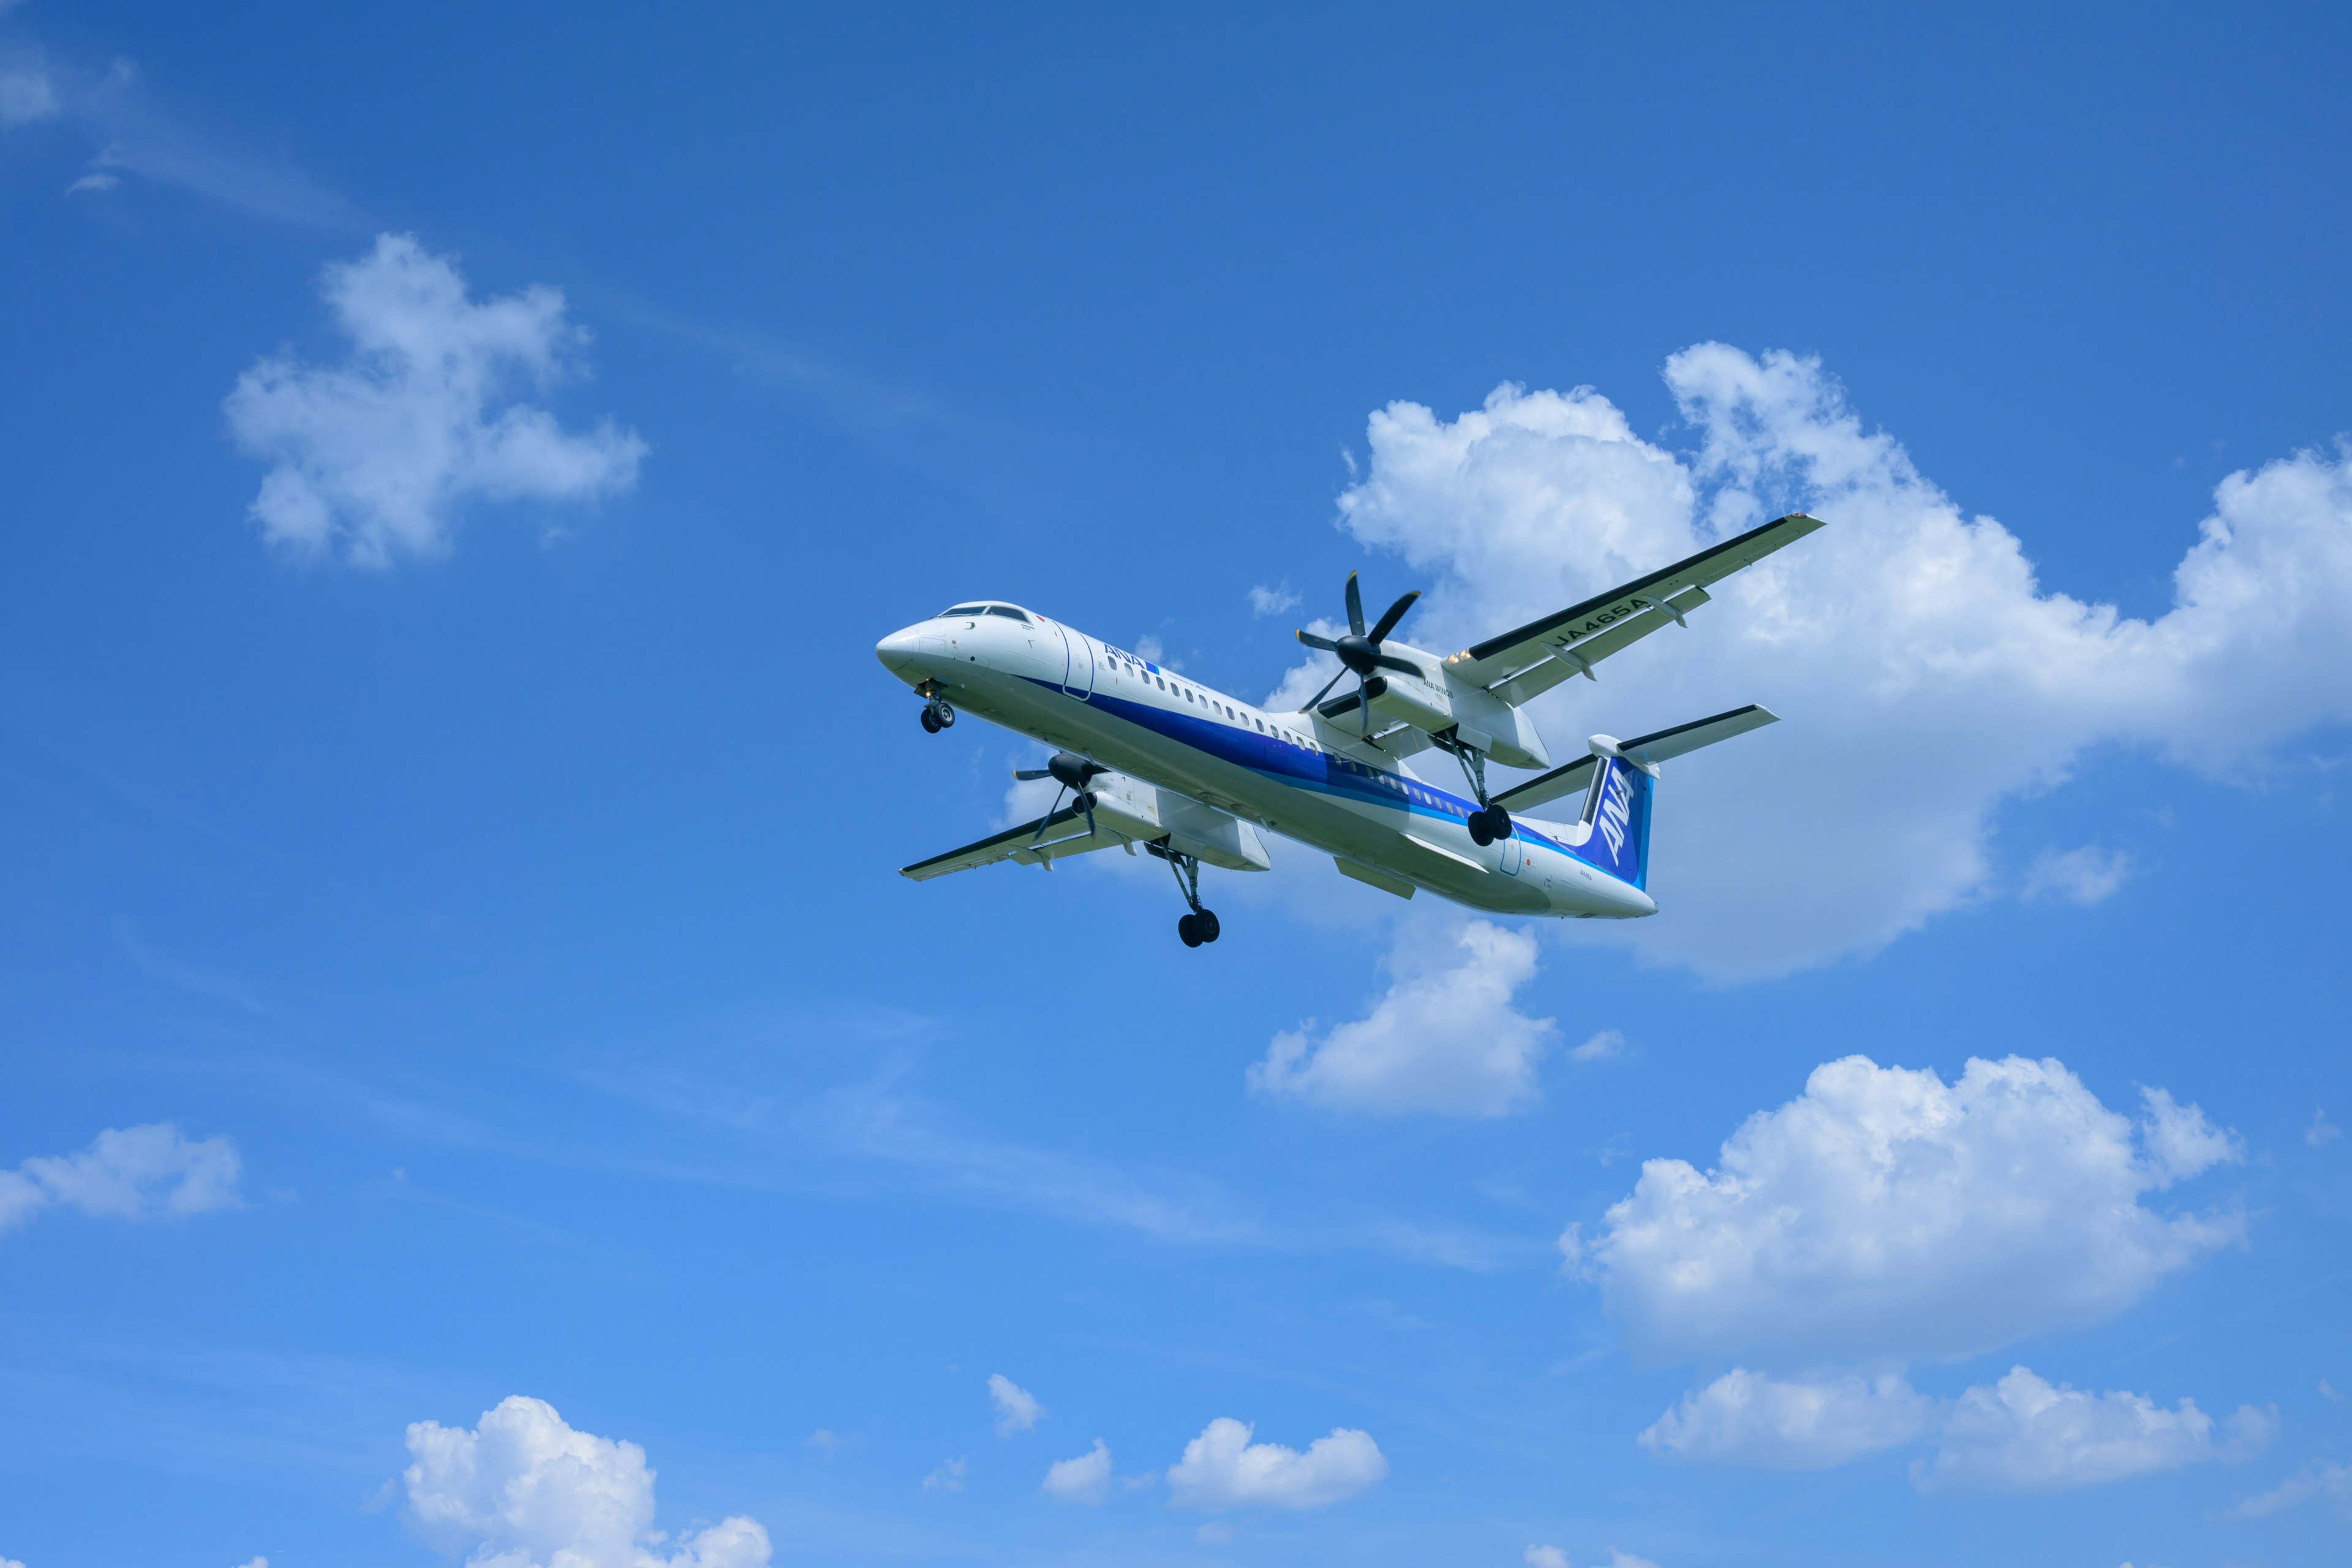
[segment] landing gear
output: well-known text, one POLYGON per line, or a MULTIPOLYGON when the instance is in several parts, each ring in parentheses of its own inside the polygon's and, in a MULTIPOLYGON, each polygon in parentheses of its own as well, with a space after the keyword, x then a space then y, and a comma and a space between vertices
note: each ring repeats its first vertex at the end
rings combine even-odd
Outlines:
POLYGON ((1216 942, 1222 931, 1216 914, 1202 905, 1198 893, 1199 861, 1197 858, 1158 843, 1146 844, 1147 851, 1169 862, 1190 911, 1178 921, 1178 934, 1188 949, 1216 942))
POLYGON ((1489 801, 1484 777, 1484 753, 1460 742, 1450 731, 1446 736, 1433 736, 1434 742, 1456 757, 1481 808, 1467 816, 1466 826, 1475 844, 1483 847, 1511 837, 1514 828, 1507 809, 1489 801))
POLYGON ((927 732, 935 734, 952 726, 956 719, 955 710, 941 697, 932 695, 921 712, 920 722, 927 732))

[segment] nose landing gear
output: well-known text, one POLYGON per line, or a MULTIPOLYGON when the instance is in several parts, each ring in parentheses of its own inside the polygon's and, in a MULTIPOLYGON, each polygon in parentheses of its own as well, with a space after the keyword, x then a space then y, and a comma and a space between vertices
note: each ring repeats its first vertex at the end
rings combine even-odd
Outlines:
POLYGON ((920 715, 920 722, 926 732, 935 734, 952 726, 956 718, 955 710, 933 685, 928 683, 923 687, 917 688, 919 694, 928 698, 920 715))

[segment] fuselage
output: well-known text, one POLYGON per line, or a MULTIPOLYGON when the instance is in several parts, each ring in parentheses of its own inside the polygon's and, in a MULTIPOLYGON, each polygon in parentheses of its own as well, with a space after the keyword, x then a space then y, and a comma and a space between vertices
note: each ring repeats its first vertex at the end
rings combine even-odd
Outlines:
POLYGON ((1591 807, 1581 823, 1562 825, 1515 817, 1512 836, 1483 847, 1473 840, 1466 820, 1479 804, 1416 776, 1396 757, 1312 711, 1269 712, 1067 626, 1007 604, 990 602, 911 626, 877 644, 877 658, 908 685, 1024 735, 1075 753, 1330 855, 1352 874, 1384 875, 1475 908, 1504 913, 1629 919, 1656 912, 1650 895, 1580 851, 1592 840, 1591 807))

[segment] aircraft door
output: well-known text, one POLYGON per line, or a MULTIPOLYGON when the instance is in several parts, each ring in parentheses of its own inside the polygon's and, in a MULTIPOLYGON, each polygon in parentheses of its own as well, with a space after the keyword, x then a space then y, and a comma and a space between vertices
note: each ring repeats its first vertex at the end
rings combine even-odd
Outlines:
POLYGON ((1499 853, 1499 868, 1504 874, 1515 877, 1520 874, 1524 864, 1524 849, 1520 839, 1515 832, 1511 837, 1501 840, 1497 847, 1499 853))
POLYGON ((1055 623, 1056 629, 1064 644, 1066 655, 1064 687, 1066 693, 1082 701, 1090 700, 1095 679, 1095 659, 1091 644, 1084 635, 1055 623))

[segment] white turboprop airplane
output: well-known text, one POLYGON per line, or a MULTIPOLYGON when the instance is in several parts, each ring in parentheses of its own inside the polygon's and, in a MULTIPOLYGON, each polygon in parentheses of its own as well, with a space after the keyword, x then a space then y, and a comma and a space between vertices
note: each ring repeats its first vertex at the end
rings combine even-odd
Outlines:
POLYGON ((1795 512, 1584 602, 1444 658, 1388 639, 1419 594, 1404 594, 1367 630, 1355 575, 1346 584, 1349 633, 1333 641, 1301 630, 1300 642, 1337 655, 1341 671, 1299 710, 1271 713, 1011 603, 966 601, 881 640, 877 657, 923 698, 922 726, 935 734, 953 724, 957 705, 1058 749, 1045 768, 1014 773, 1015 779, 1053 778, 1062 786, 1046 816, 902 869, 918 881, 1006 859, 1045 866, 1076 853, 1137 845, 1170 864, 1188 908, 1178 931, 1188 947, 1218 940, 1219 921, 1199 900, 1199 867, 1268 870, 1262 827, 1331 854, 1342 874, 1408 900, 1420 888, 1479 910, 1526 915, 1636 919, 1657 911, 1644 888, 1653 792, 1660 763, 1777 721, 1754 704, 1627 741, 1595 734, 1585 754, 1556 767, 1523 705, 1603 659, 1708 602, 1707 585, 1824 525, 1795 512), (1416 774, 1404 759, 1433 747, 1455 758, 1471 796, 1455 795, 1416 774), (1574 794, 1582 798, 1576 820, 1559 824, 1517 815, 1574 794), (1485 776, 1488 760, 1539 775, 1489 795, 1485 776), (1326 703, 1321 700, 1351 673, 1358 689, 1326 703))

